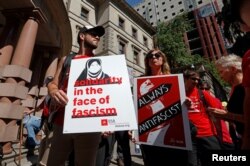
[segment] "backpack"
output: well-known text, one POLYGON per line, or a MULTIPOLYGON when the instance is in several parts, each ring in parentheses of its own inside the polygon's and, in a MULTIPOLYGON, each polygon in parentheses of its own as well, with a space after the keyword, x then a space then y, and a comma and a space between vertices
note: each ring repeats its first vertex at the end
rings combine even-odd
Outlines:
MULTIPOLYGON (((71 63, 71 61, 76 54, 77 53, 70 53, 66 58, 63 65, 59 78, 59 87, 60 87, 64 80, 66 76, 66 74, 70 67, 71 63)), ((43 111, 45 116, 44 119, 45 117, 50 125, 51 123, 51 121, 52 123, 57 111, 50 110, 50 97, 48 96, 45 97, 49 97, 48 101, 44 102, 44 104, 43 111)))
MULTIPOLYGON (((65 60, 60 74, 59 83, 62 83, 64 81, 66 74, 70 67, 71 63, 71 61, 75 55, 78 55, 75 53, 70 53, 66 58, 65 60)), ((61 86, 60 84, 59 86, 61 86)))

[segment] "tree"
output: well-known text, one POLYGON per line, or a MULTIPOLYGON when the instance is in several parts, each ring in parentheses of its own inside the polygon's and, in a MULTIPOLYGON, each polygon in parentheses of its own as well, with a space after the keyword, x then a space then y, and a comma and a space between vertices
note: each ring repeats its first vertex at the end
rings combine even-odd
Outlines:
POLYGON ((183 38, 184 33, 191 27, 188 23, 187 15, 185 13, 184 15, 180 15, 178 16, 174 19, 166 23, 164 22, 159 23, 157 27, 157 35, 156 35, 159 48, 165 53, 166 53, 169 63, 171 67, 177 67, 188 63, 188 64, 192 63, 192 57, 190 52, 188 51, 184 41, 183 38))
POLYGON ((183 14, 176 17, 170 21, 166 23, 167 22, 160 22, 157 27, 157 30, 156 39, 159 49, 165 53, 169 62, 170 66, 172 69, 190 65, 194 64, 201 64, 208 70, 213 74, 220 83, 225 84, 220 78, 216 69, 215 65, 206 58, 202 57, 202 56, 197 54, 195 55, 191 55, 191 53, 188 49, 184 41, 184 33, 188 31, 192 26, 188 20, 187 14, 183 14))

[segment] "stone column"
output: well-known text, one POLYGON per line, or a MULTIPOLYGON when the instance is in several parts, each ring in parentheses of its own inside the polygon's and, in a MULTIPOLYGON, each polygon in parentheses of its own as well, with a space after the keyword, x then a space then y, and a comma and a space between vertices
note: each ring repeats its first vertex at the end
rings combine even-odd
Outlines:
MULTIPOLYGON (((18 31, 18 27, 19 22, 17 19, 9 17, 7 17, 6 20, 6 24, 0 37, 1 41, 0 48, 0 68, 10 63, 10 60, 14 50, 15 38, 18 31)), ((1 79, 1 75, 0 77, 1 79)))
POLYGON ((33 18, 29 18, 26 22, 20 35, 19 41, 18 42, 16 48, 11 64, 14 65, 19 65, 24 67, 29 68, 30 63, 32 56, 33 50, 35 43, 37 33, 38 29, 38 21, 33 18))
MULTIPOLYGON (((17 18, 9 16, 6 16, 6 23, 3 30, 1 35, 0 36, 1 41, 0 42, 0 83, 3 82, 4 82, 5 79, 2 74, 3 72, 6 68, 5 67, 9 64, 14 50, 14 46, 16 41, 16 35, 18 32, 19 25, 19 21, 17 18)), ((4 133, 9 131, 7 130, 12 128, 7 126, 13 126, 17 123, 14 121, 8 120, 3 118, 2 114, 2 110, 4 114, 4 108, 1 107, 3 105, 1 101, 1 100, 5 98, 1 98, 3 96, 1 95, 0 95, 0 124, 1 130, 0 134, 4 134, 4 133)), ((3 153, 6 154, 10 153, 12 151, 11 148, 11 143, 9 142, 1 142, 1 143, 3 147, 3 153)), ((1 85, 0 84, 0 89, 1 89, 1 85)))
MULTIPOLYGON (((0 117, 4 118, 4 123, 1 124, 2 128, 0 135, 0 142, 5 142, 16 141, 18 134, 18 127, 15 120, 22 120, 24 110, 28 108, 22 106, 21 101, 27 98, 28 88, 24 85, 31 80, 32 73, 29 69, 29 67, 31 60, 34 46, 38 29, 38 21, 33 18, 29 18, 25 23, 20 34, 10 65, 6 65, 2 72, 2 76, 7 79, 4 81, 6 82, 0 83, 0 117)), ((12 151, 12 149, 6 149, 4 153, 8 153, 12 151)))

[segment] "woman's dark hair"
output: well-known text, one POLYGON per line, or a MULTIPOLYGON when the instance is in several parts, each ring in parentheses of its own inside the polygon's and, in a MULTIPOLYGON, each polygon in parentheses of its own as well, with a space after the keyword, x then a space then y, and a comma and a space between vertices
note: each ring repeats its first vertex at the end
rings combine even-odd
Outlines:
POLYGON ((224 36, 231 42, 233 42, 234 38, 242 35, 242 31, 240 29, 240 23, 244 23, 243 22, 240 16, 240 9, 244 2, 248 0, 223 0, 223 4, 222 11, 217 14, 217 21, 219 25, 223 26, 224 36))
POLYGON ((243 22, 240 15, 240 9, 244 3, 244 2, 248 0, 230 0, 231 10, 232 10, 232 14, 234 17, 235 21, 242 22, 243 24, 243 22))

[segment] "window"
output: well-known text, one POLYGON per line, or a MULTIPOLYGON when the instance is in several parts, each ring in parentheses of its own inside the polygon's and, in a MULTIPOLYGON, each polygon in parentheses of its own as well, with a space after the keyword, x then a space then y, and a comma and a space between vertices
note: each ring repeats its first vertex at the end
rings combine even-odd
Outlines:
POLYGON ((168 16, 165 16, 164 19, 168 19, 168 16))
POLYGON ((148 46, 148 41, 147 37, 143 36, 143 43, 147 48, 148 46))
POLYGON ((80 25, 76 25, 76 32, 78 33, 81 27, 80 25))
POLYGON ((163 9, 163 12, 166 12, 166 9, 163 9))
POLYGON ((126 54, 126 50, 127 42, 119 36, 118 37, 118 54, 126 54))
POLYGON ((83 20, 88 20, 89 11, 83 7, 82 6, 80 15, 83 20))
POLYGON ((172 16, 175 16, 176 14, 177 13, 172 13, 172 16))
POLYGON ((199 3, 197 4, 202 4, 202 0, 201 0, 197 2, 199 3))
POLYGON ((137 38, 137 30, 136 29, 132 27, 132 35, 136 40, 137 38))
MULTIPOLYGON (((76 34, 78 34, 80 30, 81 26, 79 25, 77 25, 75 26, 76 30, 76 34)), ((76 37, 75 40, 76 42, 74 43, 78 43, 77 39, 78 41, 78 37, 76 37)))
POLYGON ((166 2, 162 2, 162 5, 166 4, 164 3, 166 2))
POLYGON ((193 5, 189 5, 189 8, 193 8, 193 5))
POLYGON ((179 5, 182 4, 182 1, 179 1, 178 3, 179 5))
POLYGON ((126 44, 122 42, 119 42, 119 52, 117 53, 121 54, 125 54, 126 50, 125 45, 126 47, 126 44))
POLYGON ((185 9, 181 9, 180 12, 183 12, 184 10, 185 9))
POLYGON ((138 49, 134 48, 133 49, 133 62, 136 64, 140 65, 139 55, 140 51, 138 49))
POLYGON ((125 20, 120 17, 119 18, 119 27, 122 29, 124 29, 125 25, 123 24, 125 24, 125 20))
POLYGON ((171 8, 174 8, 174 5, 171 5, 171 8))

